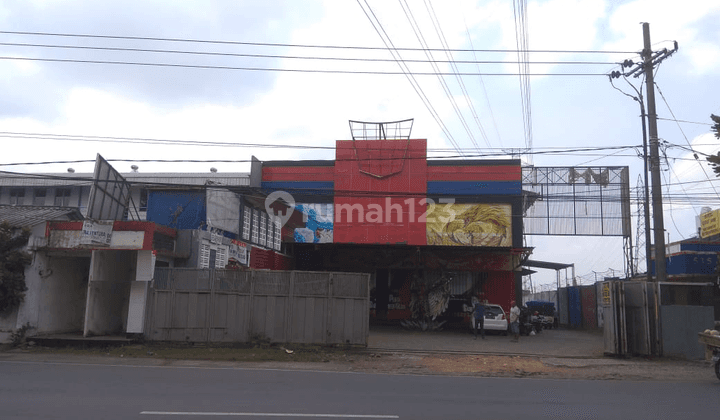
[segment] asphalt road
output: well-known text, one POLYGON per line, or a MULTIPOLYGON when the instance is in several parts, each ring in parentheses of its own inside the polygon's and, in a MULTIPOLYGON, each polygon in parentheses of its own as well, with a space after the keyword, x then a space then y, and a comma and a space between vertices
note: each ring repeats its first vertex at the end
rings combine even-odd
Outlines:
POLYGON ((706 380, 690 383, 524 379, 396 375, 276 370, 253 370, 230 368, 133 366, 1 361, 0 366, 0 419, 141 419, 145 420, 239 418, 246 419, 343 418, 458 419, 647 419, 716 418, 720 417, 720 381, 706 380))

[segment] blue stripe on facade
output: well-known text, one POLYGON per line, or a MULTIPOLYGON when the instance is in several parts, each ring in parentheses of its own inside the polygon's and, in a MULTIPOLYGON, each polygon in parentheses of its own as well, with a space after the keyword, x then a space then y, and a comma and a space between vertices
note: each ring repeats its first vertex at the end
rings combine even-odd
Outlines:
POLYGON ((261 183, 261 188, 266 191, 274 191, 281 190, 286 191, 292 194, 296 193, 303 194, 334 194, 334 182, 324 181, 267 181, 261 183))
POLYGON ((452 194, 463 195, 517 195, 521 194, 521 181, 428 181, 427 193, 430 195, 452 194))

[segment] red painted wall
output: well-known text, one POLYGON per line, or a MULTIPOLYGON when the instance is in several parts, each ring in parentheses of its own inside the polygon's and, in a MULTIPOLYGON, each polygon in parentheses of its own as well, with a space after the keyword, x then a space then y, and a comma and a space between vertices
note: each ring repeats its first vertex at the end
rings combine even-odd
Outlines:
POLYGON ((334 243, 392 244, 403 243, 414 245, 423 245, 427 244, 425 222, 421 217, 425 211, 424 199, 427 191, 427 169, 426 156, 427 146, 425 140, 371 140, 367 141, 337 141, 334 184, 335 188, 334 209, 335 214, 334 231, 334 243), (354 206, 363 210, 354 210, 350 218, 347 211, 354 206), (384 176, 378 177, 362 172, 367 172, 384 176))
POLYGON ((580 293, 582 305, 582 323, 584 328, 597 328, 597 321, 596 304, 597 306, 596 290, 594 285, 590 286, 584 286, 580 288, 580 293))
MULTIPOLYGON (((491 272, 487 281, 484 286, 485 298, 489 303, 501 305, 507 314, 510 312, 510 301, 515 300, 515 290, 514 273, 511 271, 505 271, 503 272, 491 272)), ((522 302, 518 302, 519 307, 522 302)))
POLYGON ((274 252, 271 250, 266 250, 255 247, 252 247, 250 254, 250 268, 257 269, 273 269, 275 261, 274 258, 274 252))
POLYGON ((288 256, 274 252, 274 270, 292 270, 292 259, 288 256))

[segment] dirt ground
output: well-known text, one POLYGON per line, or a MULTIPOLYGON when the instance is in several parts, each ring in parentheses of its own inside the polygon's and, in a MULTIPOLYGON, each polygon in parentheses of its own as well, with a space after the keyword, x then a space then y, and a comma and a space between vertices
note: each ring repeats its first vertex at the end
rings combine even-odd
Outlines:
POLYGON ((370 352, 365 349, 310 346, 288 348, 261 343, 240 347, 193 345, 159 344, 153 343, 101 348, 84 348, 74 347, 52 348, 27 345, 0 353, 0 360, 24 360, 126 364, 216 366, 244 368, 264 368, 400 374, 496 377, 519 377, 565 379, 668 381, 708 381, 716 379, 710 362, 661 359, 565 358, 485 355, 481 354, 450 354, 439 352, 418 353, 414 352, 370 352))

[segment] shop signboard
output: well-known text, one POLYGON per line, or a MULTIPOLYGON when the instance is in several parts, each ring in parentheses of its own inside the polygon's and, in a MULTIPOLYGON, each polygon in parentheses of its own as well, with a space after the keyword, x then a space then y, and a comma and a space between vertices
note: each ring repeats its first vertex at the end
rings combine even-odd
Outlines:
POLYGON ((247 266, 249 261, 248 254, 248 245, 245 243, 233 239, 229 247, 229 258, 236 261, 242 265, 247 266))
POLYGON ((708 238, 708 237, 720 234, 720 209, 719 209, 704 213, 700 215, 701 227, 701 238, 708 238))
POLYGON ((104 247, 110 246, 114 221, 97 221, 89 219, 86 219, 83 223, 80 240, 81 245, 101 246, 104 247))

